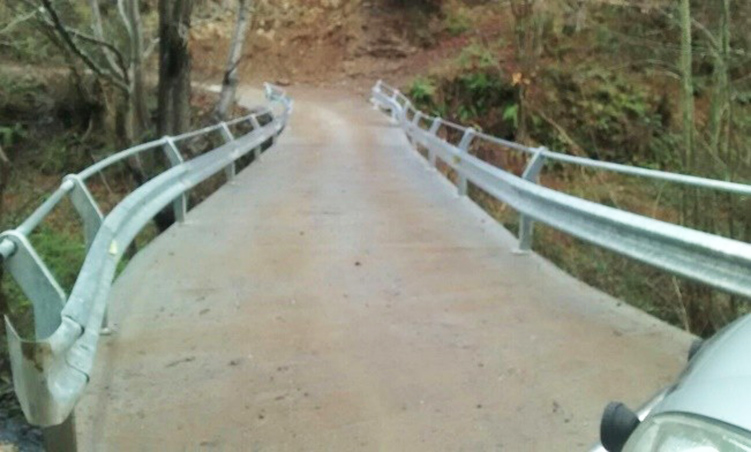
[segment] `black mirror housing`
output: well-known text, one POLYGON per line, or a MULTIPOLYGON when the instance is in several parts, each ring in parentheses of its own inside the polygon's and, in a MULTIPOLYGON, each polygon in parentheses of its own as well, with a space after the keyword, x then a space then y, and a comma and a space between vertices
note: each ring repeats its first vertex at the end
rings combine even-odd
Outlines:
POLYGON ((618 402, 611 402, 606 407, 603 414, 600 427, 600 433, 601 443, 608 452, 621 452, 632 433, 639 426, 640 422, 636 414, 622 403, 618 402))

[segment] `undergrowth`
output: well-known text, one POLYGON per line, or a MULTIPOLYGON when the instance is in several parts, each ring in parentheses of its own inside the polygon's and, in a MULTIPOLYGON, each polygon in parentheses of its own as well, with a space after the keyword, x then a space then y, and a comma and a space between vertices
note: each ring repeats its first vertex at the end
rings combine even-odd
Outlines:
MULTIPOLYGON (((680 172, 682 167, 679 158, 680 133, 675 129, 674 108, 668 93, 659 85, 644 83, 644 75, 609 69, 600 63, 586 59, 566 64, 546 64, 534 74, 527 92, 528 135, 532 146, 543 145, 557 151, 601 160, 680 172)), ((661 271, 565 235, 551 228, 537 225, 533 249, 573 276, 668 322, 706 337, 748 310, 742 300, 717 291, 697 286, 661 271)), ((519 113, 518 83, 523 83, 511 61, 503 59, 505 40, 472 40, 454 59, 435 66, 416 78, 404 89, 419 109, 503 138, 518 141, 519 113)), ((680 223, 682 190, 674 185, 647 181, 548 162, 543 172, 543 184, 578 197, 667 222, 680 223)), ((712 209, 693 228, 742 240, 751 236, 747 211, 751 210, 751 201, 742 197, 732 198, 710 192, 698 194, 700 205, 712 209)), ((470 152, 519 176, 527 161, 507 149, 489 149, 474 145, 470 152)), ((517 215, 507 206, 478 190, 470 190, 471 196, 512 232, 517 231, 517 215)), ((460 137, 449 134, 444 137, 456 143, 460 137)), ((717 172, 715 177, 726 178, 727 173, 717 172)))

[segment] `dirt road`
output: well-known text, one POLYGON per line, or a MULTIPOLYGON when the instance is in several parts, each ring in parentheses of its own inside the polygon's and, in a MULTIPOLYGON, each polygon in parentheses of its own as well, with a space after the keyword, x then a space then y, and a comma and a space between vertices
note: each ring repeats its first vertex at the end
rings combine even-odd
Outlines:
POLYGON ((297 103, 292 123, 276 148, 190 214, 186 224, 174 227, 136 257, 116 285, 111 314, 118 331, 103 342, 88 392, 77 411, 81 450, 424 451, 559 451, 582 450, 596 440, 600 414, 606 402, 619 398, 635 405, 671 379, 683 364, 690 337, 578 282, 535 255, 514 256, 515 239, 425 166, 396 127, 362 100, 322 91, 292 91, 297 103))

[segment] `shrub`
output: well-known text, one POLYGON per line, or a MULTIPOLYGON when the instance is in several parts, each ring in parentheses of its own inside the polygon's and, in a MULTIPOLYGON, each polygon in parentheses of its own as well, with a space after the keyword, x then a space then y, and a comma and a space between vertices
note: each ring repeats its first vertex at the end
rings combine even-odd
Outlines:
POLYGON ((434 101, 434 97, 436 93, 436 88, 433 82, 429 78, 421 77, 417 77, 412 83, 408 91, 410 98, 419 106, 428 107, 428 108, 432 106, 434 101))

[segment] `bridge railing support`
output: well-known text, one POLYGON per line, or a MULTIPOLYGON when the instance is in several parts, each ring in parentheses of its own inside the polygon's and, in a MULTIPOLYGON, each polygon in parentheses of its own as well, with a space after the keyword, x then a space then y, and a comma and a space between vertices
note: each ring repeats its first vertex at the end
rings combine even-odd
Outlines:
MULTIPOLYGON (((225 139, 225 143, 232 143, 235 139, 234 135, 229 128, 226 122, 220 122, 221 128, 220 130, 224 139, 225 139)), ((228 182, 232 181, 236 175, 236 162, 234 159, 225 169, 225 174, 228 182)))
MULTIPOLYGON (((421 118, 422 118, 423 113, 420 111, 416 111, 410 122, 411 127, 415 128, 419 128, 421 118)), ((409 138, 413 146, 417 149, 418 145, 417 144, 412 138, 409 138)))
MULTIPOLYGON (((534 227, 534 220, 522 212, 519 219, 519 243, 515 253, 521 255, 528 254, 532 247, 534 227)), ((545 152, 548 150, 544 147, 539 147, 530 160, 522 175, 522 179, 538 184, 539 182, 539 174, 545 163, 545 152)))
MULTIPOLYGON (((461 153, 456 157, 455 162, 458 166, 462 166, 464 155, 469 153, 470 146, 476 134, 475 130, 472 128, 467 128, 464 133, 457 147, 461 153)), ((457 170, 457 187, 459 196, 467 196, 468 184, 466 175, 462 170, 457 170)))
MULTIPOLYGON (((184 163, 184 159, 181 153, 177 147, 172 137, 167 136, 163 138, 164 142, 164 151, 168 160, 173 168, 184 163)), ((173 202, 173 209, 175 221, 179 223, 183 223, 187 214, 188 204, 187 194, 181 193, 173 202)))
POLYGON ((77 451, 77 441, 75 415, 72 412, 65 421, 58 425, 43 428, 43 444, 46 452, 73 452, 77 451))
MULTIPOLYGON (((439 117, 435 117, 433 121, 429 130, 429 134, 434 136, 438 136, 437 135, 442 123, 442 119, 439 117)), ((428 147, 428 158, 430 166, 434 169, 436 168, 437 162, 436 158, 436 154, 432 147, 428 147)))
MULTIPOLYGON (((257 130, 261 128, 261 126, 256 116, 254 115, 250 117, 250 121, 253 128, 253 130, 257 130)), ((255 160, 260 160, 261 158, 262 148, 263 147, 259 146, 253 149, 253 155, 255 160)))

